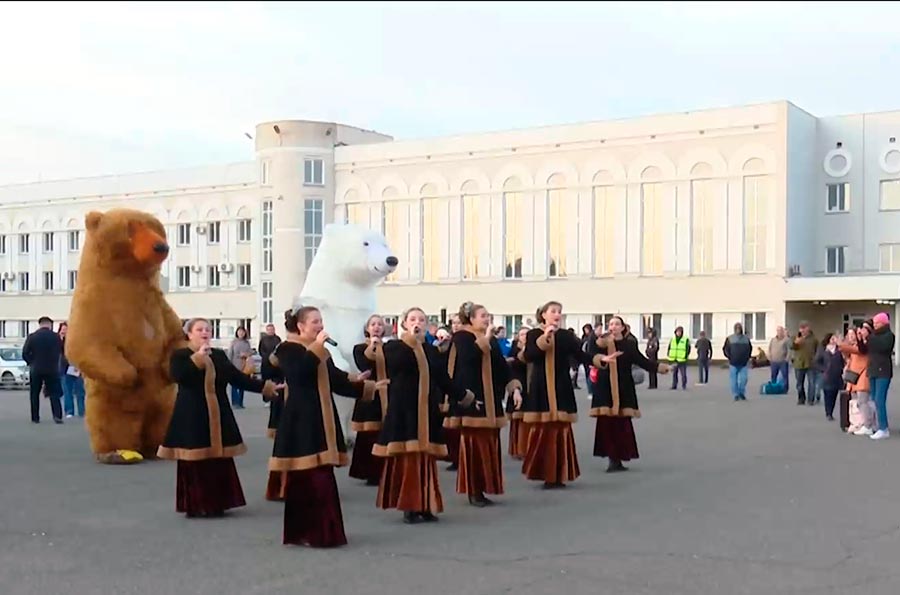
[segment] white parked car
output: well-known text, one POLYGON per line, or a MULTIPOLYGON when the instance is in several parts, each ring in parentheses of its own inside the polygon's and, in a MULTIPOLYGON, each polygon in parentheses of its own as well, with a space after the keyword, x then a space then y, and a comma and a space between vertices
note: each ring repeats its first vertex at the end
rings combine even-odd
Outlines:
POLYGON ((28 366, 22 358, 22 350, 20 347, 4 346, 0 346, 0 388, 5 389, 28 386, 30 374, 28 366))

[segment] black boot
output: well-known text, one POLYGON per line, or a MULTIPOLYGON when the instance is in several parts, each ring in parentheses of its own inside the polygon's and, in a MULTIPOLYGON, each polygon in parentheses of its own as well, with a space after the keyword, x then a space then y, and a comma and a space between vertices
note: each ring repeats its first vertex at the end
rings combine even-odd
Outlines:
POLYGON ((422 521, 427 522, 436 522, 439 520, 438 517, 433 514, 429 511, 418 513, 422 521))
POLYGON ((403 517, 404 523, 409 524, 417 524, 422 520, 420 514, 415 512, 410 512, 408 511, 403 513, 403 517))
POLYGON ((610 459, 606 472, 608 473, 623 472, 629 469, 623 465, 621 461, 617 460, 610 459))

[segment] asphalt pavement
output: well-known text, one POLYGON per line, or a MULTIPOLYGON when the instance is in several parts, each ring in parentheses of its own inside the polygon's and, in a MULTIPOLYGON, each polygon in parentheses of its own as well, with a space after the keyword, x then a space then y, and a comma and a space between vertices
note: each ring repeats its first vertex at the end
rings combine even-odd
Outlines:
MULTIPOLYGON (((546 491, 522 478, 518 462, 505 458, 506 493, 493 508, 475 509, 454 493, 455 474, 440 471, 446 510, 438 524, 404 526, 400 513, 375 509, 375 490, 347 477, 346 468, 337 471, 349 546, 330 551, 281 546, 282 505, 263 500, 271 443, 265 436, 267 412, 257 397, 247 394, 248 409, 236 413, 250 451, 237 462, 249 506, 219 519, 187 519, 175 513, 175 464, 160 461, 122 468, 94 464, 83 425, 72 419, 60 426, 49 423, 49 403, 43 402, 43 424, 31 425, 25 391, 0 391, 0 595, 132 595, 315 594, 542 595, 548 593, 698 595, 787 594, 896 595, 900 590, 900 435, 880 442, 844 434, 825 418, 822 407, 795 406, 795 396, 761 397, 756 392, 767 370, 752 373, 748 401, 735 404, 727 393, 727 371, 716 369, 710 386, 671 391, 662 376, 663 389, 639 392, 644 417, 635 423, 641 457, 626 474, 606 475, 606 461, 592 457, 593 426, 586 394, 580 393, 582 416, 575 429, 582 477, 563 491, 546 491)), ((900 430, 899 394, 895 387, 888 403, 900 430)))

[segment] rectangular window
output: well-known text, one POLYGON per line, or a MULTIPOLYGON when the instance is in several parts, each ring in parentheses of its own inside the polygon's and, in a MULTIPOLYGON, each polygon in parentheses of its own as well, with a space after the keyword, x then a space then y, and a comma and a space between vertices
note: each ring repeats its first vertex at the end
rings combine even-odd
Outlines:
POLYGON ((220 270, 218 265, 208 265, 208 276, 207 283, 208 287, 213 288, 219 288, 221 285, 221 277, 220 270))
POLYGON ((323 235, 324 220, 323 199, 305 199, 304 204, 304 248, 306 268, 308 270, 311 265, 316 254, 323 235))
POLYGON ((705 331, 708 339, 712 339, 713 317, 712 313, 695 313, 691 315, 691 333, 690 337, 695 339, 699 337, 701 331, 705 331))
POLYGON ((43 240, 42 244, 44 253, 52 253, 54 250, 55 240, 55 234, 52 232, 44 232, 42 236, 43 240))
POLYGON ((479 255, 480 251, 479 218, 484 213, 479 213, 479 197, 475 195, 463 195, 462 199, 463 219, 463 227, 462 231, 463 241, 463 279, 476 279, 479 275, 479 255))
POLYGON ((4 235, 0 235, 0 255, 4 255, 7 253, 6 240, 6 236, 4 235))
POLYGON ((249 287, 252 283, 251 268, 251 264, 239 264, 238 270, 239 284, 240 287, 249 287))
POLYGON ((252 233, 252 219, 242 219, 238 221, 238 243, 248 243, 251 241, 252 233))
POLYGON ((11 289, 11 284, 9 284, 6 278, 0 277, 0 292, 4 292, 12 290, 11 289))
POLYGON ((523 325, 523 321, 524 317, 521 315, 507 315, 503 317, 503 325, 507 331, 507 338, 514 341, 518 331, 523 325))
POLYGON ((216 221, 214 222, 209 222, 207 225, 207 241, 209 245, 217 245, 220 243, 221 231, 221 222, 216 221))
POLYGON ((27 272, 20 272, 18 275, 18 289, 22 292, 30 290, 30 274, 27 272))
POLYGON ((421 219, 422 231, 422 280, 426 282, 436 282, 449 271, 449 201, 445 199, 433 198, 426 198, 421 201, 422 215, 421 219))
POLYGON ((0 338, 7 338, 7 321, 3 320, 1 321, 0 322, 0 338))
POLYGON ((767 259, 768 233, 768 178, 764 176, 749 176, 744 178, 743 183, 744 211, 744 249, 743 260, 745 272, 763 272, 768 268, 767 259))
POLYGON ((269 178, 270 162, 267 160, 262 160, 260 166, 260 184, 264 186, 269 184, 269 178))
POLYGON ((663 271, 663 226, 662 215, 663 185, 659 183, 645 183, 641 185, 642 225, 642 275, 661 275, 663 271))
POLYGON ((211 339, 221 339, 221 319, 211 319, 209 320, 211 331, 211 339))
POLYGON ((594 223, 593 227, 594 239, 594 275, 600 277, 610 277, 614 275, 615 250, 615 235, 617 210, 613 194, 613 188, 608 186, 595 186, 593 190, 594 223))
POLYGON ((190 245, 191 241, 191 223, 180 223, 177 227, 177 245, 182 246, 186 246, 190 245))
POLYGON ((827 190, 826 203, 826 212, 830 213, 849 212, 850 187, 849 183, 831 183, 826 185, 827 190))
POLYGON ((73 230, 68 232, 68 250, 71 252, 78 252, 81 246, 80 237, 80 230, 73 230))
POLYGON ((548 232, 548 277, 563 278, 567 276, 567 246, 565 218, 566 208, 565 200, 566 190, 561 188, 547 190, 548 232))
POLYGON ((28 337, 30 329, 30 324, 28 320, 19 321, 19 337, 28 337))
POLYGON ((324 185, 324 161, 321 159, 316 159, 313 158, 304 160, 304 184, 309 185, 320 186, 324 185))
POLYGON ((74 291, 77 283, 77 270, 68 271, 68 291, 74 291))
POLYGON ((692 204, 692 274, 710 274, 713 269, 713 257, 714 243, 713 232, 715 225, 714 202, 714 182, 710 180, 696 180, 691 182, 692 204))
POLYGON ((826 248, 826 273, 830 275, 840 275, 845 273, 845 260, 846 246, 833 246, 826 248))
POLYGON ((190 267, 186 266, 177 266, 178 287, 183 289, 191 287, 191 274, 190 267))
POLYGON ((264 324, 269 324, 273 323, 273 283, 270 281, 266 281, 262 283, 262 319, 264 324))
POLYGON ((766 312, 758 312, 756 313, 745 313, 743 317, 744 334, 756 341, 763 341, 766 337, 766 312))
POLYGON ((894 180, 883 180, 880 184, 880 210, 900 210, 900 179, 894 180))
POLYGON ((43 291, 53 291, 54 287, 54 273, 51 271, 43 271, 43 291))
POLYGON ((900 244, 882 244, 879 246, 880 264, 880 272, 889 272, 893 273, 900 272, 900 244))
POLYGON ((642 338, 646 340, 648 338, 648 330, 653 329, 658 337, 660 336, 662 323, 662 314, 658 313, 653 314, 642 314, 642 338))
POLYGON ((250 318, 238 319, 238 327, 243 327, 246 331, 248 340, 251 340, 252 319, 250 318))
POLYGON ((20 234, 19 237, 19 254, 28 254, 30 251, 30 235, 26 234, 20 234))
POLYGON ((524 195, 520 191, 503 193, 505 254, 504 273, 504 278, 522 278, 523 264, 524 195))
POLYGON ((273 249, 272 245, 273 223, 273 201, 264 201, 262 205, 262 246, 263 250, 262 257, 262 261, 263 273, 271 273, 273 269, 273 249))

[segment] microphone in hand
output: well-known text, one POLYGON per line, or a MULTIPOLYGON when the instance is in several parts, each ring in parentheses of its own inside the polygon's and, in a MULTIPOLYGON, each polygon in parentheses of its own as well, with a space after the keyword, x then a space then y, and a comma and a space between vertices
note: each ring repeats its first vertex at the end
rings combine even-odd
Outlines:
POLYGON ((332 346, 337 347, 338 345, 338 343, 334 340, 331 338, 329 337, 325 339, 324 342, 332 346))

